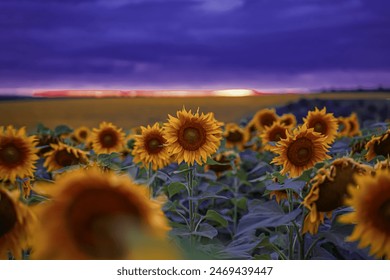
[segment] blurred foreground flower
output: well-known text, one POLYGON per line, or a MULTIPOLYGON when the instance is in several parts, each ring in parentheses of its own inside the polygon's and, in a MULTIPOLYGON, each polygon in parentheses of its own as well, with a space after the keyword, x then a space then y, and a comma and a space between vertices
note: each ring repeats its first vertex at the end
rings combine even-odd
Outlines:
POLYGON ((94 167, 88 170, 82 170, 66 173, 58 179, 51 195, 52 200, 42 205, 39 212, 40 224, 36 229, 32 255, 36 259, 132 259, 177 258, 173 249, 164 255, 160 250, 168 247, 166 236, 170 229, 165 216, 161 209, 161 203, 155 200, 149 200, 148 187, 136 185, 128 177, 109 172, 104 173, 94 167), (153 243, 155 250, 150 250, 153 243), (151 252, 146 256, 146 251, 151 252))

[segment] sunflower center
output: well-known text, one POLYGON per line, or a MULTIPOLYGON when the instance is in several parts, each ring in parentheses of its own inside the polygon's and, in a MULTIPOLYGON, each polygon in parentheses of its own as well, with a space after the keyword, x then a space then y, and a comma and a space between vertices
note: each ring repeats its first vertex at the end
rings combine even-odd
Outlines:
POLYGON ((0 160, 8 164, 16 164, 20 162, 22 158, 22 152, 16 147, 12 144, 9 144, 1 149, 0 152, 0 160))
POLYGON ((125 258, 130 250, 127 238, 130 233, 130 225, 134 226, 138 229, 142 214, 141 209, 134 203, 120 193, 111 189, 93 188, 85 190, 75 197, 67 212, 67 219, 68 227, 75 241, 79 248, 94 259, 121 259, 125 258))
POLYGON ((226 140, 230 142, 237 143, 241 142, 243 140, 243 136, 241 132, 239 131, 232 131, 226 136, 226 140))
POLYGON ((264 115, 260 117, 260 122, 263 127, 266 126, 271 126, 276 120, 275 116, 271 114, 264 114, 264 115))
POLYGON ((199 124, 193 123, 188 125, 184 126, 180 129, 179 134, 178 141, 182 147, 186 150, 194 151, 199 149, 206 141, 206 133, 205 129, 199 124))
POLYGON ((322 134, 326 134, 326 127, 323 123, 319 122, 316 122, 313 127, 314 131, 322 134))
POLYGON ((118 141, 118 136, 117 138, 116 134, 111 131, 107 131, 107 132, 101 134, 100 139, 101 144, 103 148, 110 148, 116 145, 118 141))
POLYGON ((379 207, 379 214, 380 212, 386 224, 390 225, 390 199, 386 201, 379 207))
POLYGON ((86 139, 87 135, 88 135, 86 131, 84 130, 79 133, 79 137, 83 139, 86 139))
POLYGON ((313 144, 309 139, 305 138, 299 138, 292 142, 291 144, 288 148, 287 153, 287 157, 291 163, 297 166, 304 166, 310 162, 313 156, 313 148, 314 150, 313 144))
POLYGON ((16 223, 17 219, 17 214, 13 203, 9 197, 4 194, 0 192, 0 241, 2 236, 10 232, 16 223))
POLYGON ((75 157, 73 153, 69 153, 69 152, 65 150, 61 150, 55 153, 55 160, 57 164, 63 167, 74 165, 79 163, 79 159, 76 157, 75 157))
POLYGON ((390 136, 383 140, 374 144, 374 151, 376 155, 382 155, 386 157, 390 155, 390 136))
POLYGON ((269 140, 275 142, 277 142, 281 140, 281 139, 286 137, 285 129, 280 129, 270 132, 270 135, 269 140))
POLYGON ((161 138, 162 137, 157 137, 159 138, 152 138, 148 140, 147 141, 147 145, 146 150, 147 150, 149 154, 155 154, 160 152, 163 148, 163 142, 161 138))

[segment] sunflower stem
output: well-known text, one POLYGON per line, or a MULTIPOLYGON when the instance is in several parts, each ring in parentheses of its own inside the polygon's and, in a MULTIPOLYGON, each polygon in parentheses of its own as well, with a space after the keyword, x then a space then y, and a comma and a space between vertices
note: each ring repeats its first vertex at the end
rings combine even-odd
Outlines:
POLYGON ((320 237, 317 239, 311 244, 306 253, 304 259, 307 260, 314 249, 318 242, 322 241, 324 238, 325 237, 320 237))
POLYGON ((188 185, 189 205, 189 221, 190 229, 189 227, 190 235, 190 241, 191 247, 193 250, 194 246, 194 234, 196 227, 195 222, 194 203, 193 199, 194 189, 193 180, 193 176, 195 165, 190 167, 188 174, 188 185))
MULTIPOLYGON (((289 242, 288 258, 290 260, 294 259, 294 243, 293 238, 294 240, 294 234, 293 229, 294 231, 294 226, 287 226, 289 242)), ((289 213, 292 212, 293 208, 292 193, 290 189, 288 189, 286 190, 288 197, 288 203, 289 213)))

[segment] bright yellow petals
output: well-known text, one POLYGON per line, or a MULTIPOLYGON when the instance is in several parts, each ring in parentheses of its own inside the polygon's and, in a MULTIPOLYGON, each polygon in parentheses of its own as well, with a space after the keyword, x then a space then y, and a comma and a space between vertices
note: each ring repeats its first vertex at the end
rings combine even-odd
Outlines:
POLYGON ((52 150, 48 152, 44 155, 45 159, 44 165, 47 169, 50 172, 66 167, 74 165, 83 164, 87 164, 88 160, 86 152, 76 148, 72 147, 60 142, 59 144, 51 144, 52 150))
POLYGON ((38 150, 36 148, 36 138, 33 136, 27 137, 25 129, 23 128, 16 130, 11 126, 6 127, 8 128, 0 127, 0 180, 8 180, 13 184, 18 176, 20 178, 32 177, 35 169, 34 165, 38 158, 36 154, 38 150))
MULTIPOLYGON (((134 184, 127 176, 120 176, 112 172, 103 172, 95 168, 85 170, 79 170, 65 174, 58 179, 50 196, 52 200, 43 205, 39 215, 40 223, 36 229, 32 257, 38 259, 133 259, 143 255, 142 250, 138 245, 142 238, 159 243, 166 242, 167 233, 170 229, 167 219, 161 209, 162 205, 159 201, 149 199, 148 187, 134 184)), ((160 251, 147 257, 151 258, 163 256, 160 251)))
POLYGON ((134 157, 133 160, 136 163, 141 163, 145 168, 149 168, 150 164, 153 170, 161 169, 166 166, 171 162, 169 153, 166 145, 167 141, 164 137, 163 130, 157 122, 151 128, 149 125, 146 127, 141 126, 141 135, 136 135, 135 138, 136 139, 132 153, 134 157))
POLYGON ((102 122, 98 129, 93 129, 92 138, 92 147, 94 151, 98 154, 108 154, 116 152, 121 152, 125 144, 125 134, 121 131, 123 130, 118 128, 114 125, 112 123, 102 122))
POLYGON ((389 157, 390 155, 390 128, 387 132, 380 136, 374 137, 366 144, 366 148, 367 152, 366 157, 368 161, 372 160, 374 158, 379 155, 381 155, 385 157, 389 157))
POLYGON ((347 187, 351 184, 356 186, 355 175, 370 174, 374 171, 370 166, 357 163, 352 158, 341 158, 335 160, 330 166, 319 169, 317 174, 310 182, 311 187, 310 191, 305 198, 302 204, 309 210, 309 214, 306 217, 304 222, 303 233, 308 232, 313 235, 317 233, 320 225, 324 220, 325 215, 331 218, 332 211, 343 205, 344 205, 344 200, 347 196, 347 187))
POLYGON ((235 147, 239 150, 243 150, 244 146, 250 139, 250 135, 248 131, 234 123, 227 123, 225 127, 225 131, 224 131, 223 135, 226 141, 226 148, 235 148, 235 147))
POLYGON ((261 137, 262 145, 263 146, 265 150, 270 150, 272 146, 270 142, 276 143, 280 141, 281 139, 285 139, 287 137, 287 133, 288 127, 285 126, 278 122, 274 122, 271 127, 266 127, 260 136, 261 137))
POLYGON ((256 128, 259 132, 262 132, 266 127, 270 127, 272 124, 278 120, 278 116, 275 111, 275 109, 266 109, 268 108, 260 110, 254 115, 252 120, 256 128))
POLYGON ((3 188, 0 187, 0 259, 8 259, 8 253, 10 253, 17 259, 21 259, 22 249, 28 249, 29 243, 29 239, 32 233, 32 225, 35 220, 33 214, 25 205, 18 201, 19 192, 10 193, 3 188))
POLYGON ((169 116, 168 122, 164 124, 164 135, 167 142, 168 152, 172 154, 178 163, 185 162, 190 165, 192 165, 196 162, 201 165, 206 162, 207 158, 216 152, 220 145, 222 134, 221 123, 215 120, 213 113, 204 114, 200 114, 197 111, 194 115, 189 109, 188 113, 183 107, 183 110, 177 112, 177 117, 169 116))
POLYGON ((307 117, 303 119, 305 124, 309 128, 313 128, 314 131, 319 133, 326 138, 325 142, 328 144, 332 144, 337 135, 338 127, 338 120, 333 115, 333 113, 326 113, 326 107, 321 110, 317 108, 313 111, 309 111, 307 117))
POLYGON ((278 165, 283 165, 283 169, 281 170, 281 174, 289 173, 289 177, 293 178, 301 175, 306 170, 312 167, 317 163, 330 158, 330 156, 326 154, 329 147, 324 138, 320 133, 316 132, 312 129, 308 129, 306 126, 302 126, 295 129, 291 134, 287 131, 287 138, 280 140, 275 147, 271 147, 271 151, 279 155, 273 159, 271 163, 278 165))
POLYGON ((346 223, 355 224, 352 234, 346 241, 359 241, 359 247, 363 248, 370 246, 370 254, 380 258, 385 257, 390 260, 390 172, 387 170, 378 170, 375 176, 369 175, 356 177, 357 189, 352 185, 349 190, 351 197, 345 203, 355 209, 354 212, 341 216, 339 221, 346 223))

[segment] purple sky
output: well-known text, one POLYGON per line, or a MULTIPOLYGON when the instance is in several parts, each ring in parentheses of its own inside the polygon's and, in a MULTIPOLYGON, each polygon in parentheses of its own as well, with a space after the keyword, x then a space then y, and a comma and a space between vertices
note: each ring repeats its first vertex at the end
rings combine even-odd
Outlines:
POLYGON ((0 0, 0 92, 15 88, 136 88, 140 89, 167 88, 254 88, 258 89, 287 88, 355 87, 390 86, 390 1, 386 0, 0 0))

